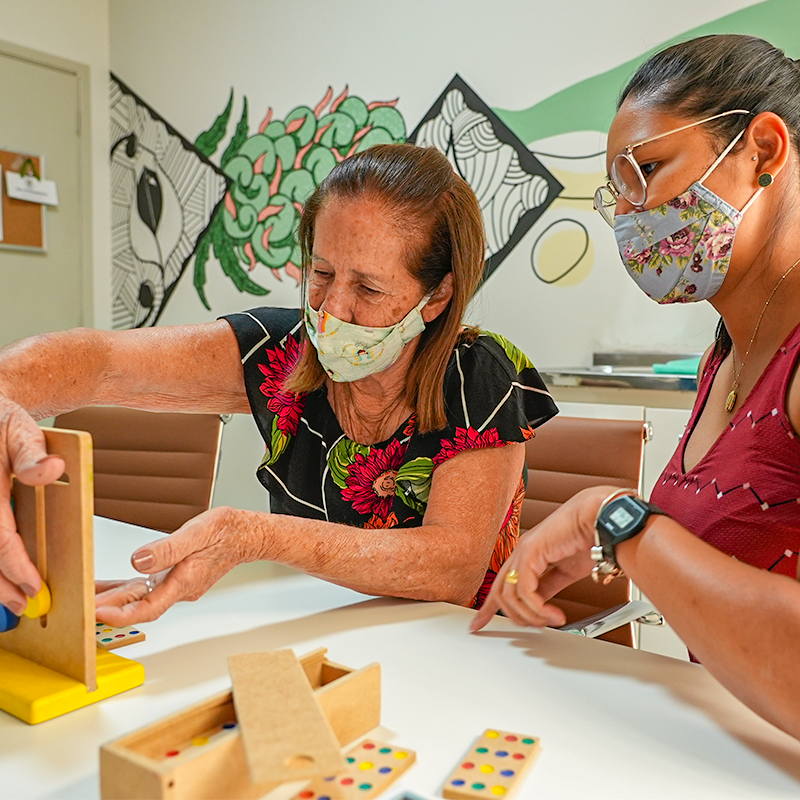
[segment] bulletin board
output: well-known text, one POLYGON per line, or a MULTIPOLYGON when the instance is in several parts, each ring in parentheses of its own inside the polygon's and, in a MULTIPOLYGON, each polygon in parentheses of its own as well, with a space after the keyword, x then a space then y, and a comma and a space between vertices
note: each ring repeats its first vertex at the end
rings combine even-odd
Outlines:
POLYGON ((0 248, 25 249, 45 251, 44 219, 45 209, 44 205, 9 197, 6 190, 5 171, 20 172, 24 163, 29 159, 39 177, 42 177, 42 157, 0 149, 0 167, 2 171, 2 239, 0 239, 0 248))

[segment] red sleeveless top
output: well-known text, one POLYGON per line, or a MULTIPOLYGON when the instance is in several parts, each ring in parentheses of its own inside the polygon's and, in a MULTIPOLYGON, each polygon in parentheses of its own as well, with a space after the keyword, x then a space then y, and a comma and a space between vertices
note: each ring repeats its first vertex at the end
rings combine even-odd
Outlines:
POLYGON ((775 354, 753 389, 711 448, 693 469, 684 472, 683 467, 686 443, 704 407, 722 359, 708 360, 700 380, 697 397, 685 434, 651 494, 651 501, 703 540, 725 553, 754 566, 795 577, 800 546, 800 442, 786 415, 786 400, 790 380, 800 352, 800 329, 798 325, 775 354))

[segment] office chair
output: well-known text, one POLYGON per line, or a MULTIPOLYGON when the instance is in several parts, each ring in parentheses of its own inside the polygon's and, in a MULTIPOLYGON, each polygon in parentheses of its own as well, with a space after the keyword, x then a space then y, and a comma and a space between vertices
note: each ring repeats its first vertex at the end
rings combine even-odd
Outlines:
POLYGON ((93 406, 60 415, 55 420, 55 427, 89 431, 93 439, 95 514, 170 533, 211 505, 219 457, 224 419, 218 414, 161 413, 106 406, 93 406))
MULTIPOLYGON (((649 424, 641 421, 594 419, 558 416, 536 430, 536 437, 526 442, 527 486, 520 519, 521 532, 534 527, 563 503, 583 489, 598 485, 608 485, 640 491, 644 445, 649 437, 649 424)), ((551 602, 563 610, 567 617, 567 624, 562 628, 594 637, 618 622, 620 626, 598 637, 633 647, 633 620, 641 618, 657 623, 660 617, 648 604, 631 599, 632 583, 626 578, 617 578, 605 586, 597 583, 589 576, 562 590, 551 602)))

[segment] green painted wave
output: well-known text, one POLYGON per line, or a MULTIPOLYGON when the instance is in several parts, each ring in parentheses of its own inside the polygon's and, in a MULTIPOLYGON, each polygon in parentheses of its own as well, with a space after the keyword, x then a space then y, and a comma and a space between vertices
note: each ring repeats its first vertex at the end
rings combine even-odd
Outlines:
POLYGON ((800 26, 790 23, 796 18, 798 6, 797 0, 766 0, 762 2, 690 30, 679 36, 668 40, 637 58, 610 70, 577 83, 524 110, 493 109, 499 118, 524 142, 529 143, 568 132, 588 130, 607 131, 613 118, 619 92, 641 63, 656 51, 672 44, 699 36, 722 33, 748 34, 766 39, 792 56, 800 57, 800 26))

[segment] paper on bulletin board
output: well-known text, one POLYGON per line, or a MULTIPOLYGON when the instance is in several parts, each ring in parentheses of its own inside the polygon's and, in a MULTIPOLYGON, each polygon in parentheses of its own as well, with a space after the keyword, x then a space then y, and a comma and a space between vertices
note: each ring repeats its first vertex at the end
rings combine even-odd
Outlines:
POLYGON ((6 170, 6 190, 9 197, 29 202, 46 205, 58 205, 57 187, 55 181, 36 178, 31 175, 12 172, 6 170))

